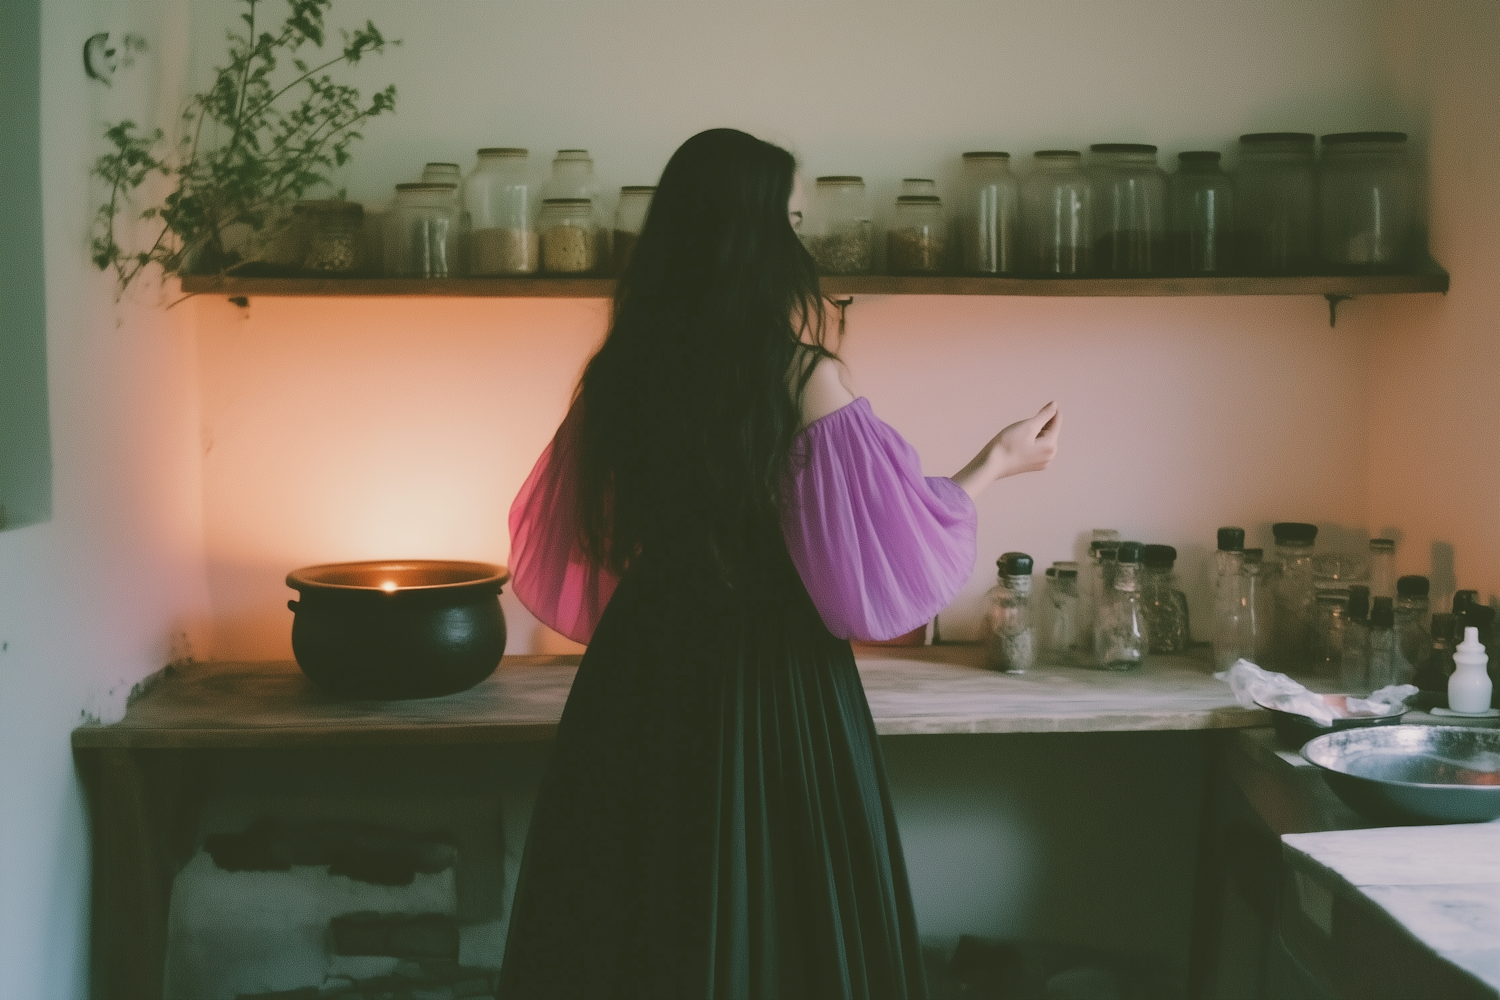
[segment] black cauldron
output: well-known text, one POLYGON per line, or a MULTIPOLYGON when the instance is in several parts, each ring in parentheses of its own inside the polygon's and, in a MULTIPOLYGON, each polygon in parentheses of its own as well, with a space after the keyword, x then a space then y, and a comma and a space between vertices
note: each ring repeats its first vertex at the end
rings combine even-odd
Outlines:
POLYGON ((340 697, 363 699, 408 699, 445 695, 468 689, 488 677, 498 666, 506 645, 506 627, 498 596, 509 575, 504 567, 483 563, 425 560, 325 564, 302 568, 287 575, 287 585, 298 591, 301 599, 287 603, 295 615, 292 633, 293 650, 300 668, 315 684, 340 697))

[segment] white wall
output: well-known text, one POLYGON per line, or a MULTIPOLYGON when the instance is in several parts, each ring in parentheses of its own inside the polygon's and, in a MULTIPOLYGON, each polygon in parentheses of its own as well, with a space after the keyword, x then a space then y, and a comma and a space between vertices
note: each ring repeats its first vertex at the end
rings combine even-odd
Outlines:
POLYGON ((98 30, 141 32, 159 53, 183 55, 186 40, 168 37, 169 25, 185 26, 184 10, 172 3, 47 3, 42 12, 42 157, 50 412, 54 474, 51 521, 0 534, 0 802, 0 958, 7 997, 86 997, 89 857, 86 813, 69 748, 69 732, 87 716, 118 717, 131 686, 175 657, 206 654, 207 592, 203 570, 195 341, 189 329, 154 304, 154 295, 117 307, 108 279, 93 271, 87 257, 87 230, 94 196, 86 176, 104 120, 128 115, 149 123, 164 103, 156 91, 181 75, 170 59, 144 61, 107 93, 83 76, 80 54, 84 39, 98 30))
MULTIPOLYGON (((478 145, 527 145, 539 174, 556 147, 588 146, 605 187, 652 181, 680 141, 703 127, 732 124, 790 144, 809 173, 861 172, 885 205, 904 175, 952 176, 964 149, 1004 147, 1023 160, 1035 148, 1129 139, 1160 143, 1165 159, 1184 148, 1231 147, 1239 132, 1280 128, 1320 132, 1407 124, 1378 61, 1373 11, 1366 2, 1201 4, 1178 0, 1129 3, 756 4, 451 2, 437 5, 345 0, 334 11, 345 24, 370 18, 405 45, 359 68, 366 89, 397 81, 398 114, 371 124, 343 181, 353 196, 378 201, 431 158, 469 163, 478 145)), ((947 637, 971 632, 998 553, 1021 548, 1045 563, 1074 556, 1078 537, 1097 525, 1178 546, 1193 611, 1206 621, 1208 556, 1216 526, 1239 522, 1267 544, 1270 521, 1313 520, 1357 538, 1366 526, 1364 398, 1373 303, 1330 330, 1319 298, 1079 301, 867 297, 851 307, 847 359, 876 409, 916 443, 932 474, 955 471, 993 431, 1055 397, 1064 411, 1063 453, 1049 474, 1002 485, 982 500, 979 566, 948 617, 947 637)), ((252 301, 248 319, 219 300, 199 306, 206 424, 214 445, 205 465, 207 539, 221 655, 231 658, 290 656, 285 572, 323 558, 385 557, 400 552, 504 560, 509 548, 502 520, 515 490, 558 419, 580 367, 603 332, 603 307, 569 302, 279 301, 252 301)), ((213 61, 227 8, 199 3, 194 26, 197 71, 213 61)), ((515 652, 542 640, 512 604, 515 652)))
POLYGON ((1374 303, 1356 303, 1373 330, 1368 407, 1371 527, 1396 526, 1406 534, 1397 562, 1402 573, 1424 573, 1430 562, 1448 570, 1437 581, 1448 596, 1456 586, 1476 589, 1493 604, 1500 593, 1500 462, 1496 461, 1496 436, 1500 426, 1500 258, 1495 244, 1500 230, 1500 6, 1485 0, 1447 0, 1437 5, 1388 0, 1381 7, 1382 49, 1417 140, 1427 147, 1430 166, 1432 254, 1451 272, 1452 289, 1441 302, 1401 302, 1383 310, 1374 303))

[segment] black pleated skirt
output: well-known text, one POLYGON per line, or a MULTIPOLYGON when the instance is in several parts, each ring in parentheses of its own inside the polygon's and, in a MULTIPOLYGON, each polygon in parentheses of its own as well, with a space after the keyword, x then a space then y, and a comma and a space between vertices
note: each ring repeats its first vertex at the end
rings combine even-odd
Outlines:
POLYGON ((906 1000, 927 997, 902 851, 872 720, 849 644, 833 637, 823 625, 784 549, 770 554, 752 585, 729 589, 669 558, 641 560, 621 582, 580 665, 531 822, 513 909, 500 990, 501 1000, 572 1000, 578 998, 718 1000, 906 1000))

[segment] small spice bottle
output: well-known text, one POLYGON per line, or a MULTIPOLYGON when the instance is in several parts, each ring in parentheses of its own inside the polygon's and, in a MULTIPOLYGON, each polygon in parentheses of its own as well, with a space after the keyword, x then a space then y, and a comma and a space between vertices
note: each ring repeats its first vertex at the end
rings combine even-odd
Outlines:
POLYGON ((940 274, 944 267, 945 247, 943 212, 940 198, 935 195, 899 195, 887 236, 887 263, 891 273, 913 275, 940 274))
POLYGON ((1076 562, 1063 561, 1056 563, 1046 571, 1046 582, 1051 614, 1047 635, 1046 652, 1053 662, 1064 664, 1080 663, 1083 652, 1080 643, 1079 619, 1078 566, 1076 562))
POLYGON ((1186 650, 1189 638, 1188 609, 1185 594, 1175 588, 1173 569, 1178 554, 1173 546, 1151 544, 1144 546, 1142 598, 1148 619, 1151 654, 1177 654, 1186 650))
POLYGON ((1416 671, 1420 672, 1430 651, 1431 626, 1429 604, 1430 582, 1426 576, 1408 575, 1399 578, 1396 582, 1393 606, 1398 649, 1405 662, 1416 671))
POLYGON ((1409 682, 1411 678, 1401 676, 1400 670, 1403 665, 1397 649, 1394 628, 1394 615, 1391 598, 1377 597, 1372 599, 1372 609, 1370 617, 1368 676, 1368 686, 1372 692, 1389 685, 1409 682))
POLYGON ((1341 683, 1345 693, 1360 694, 1369 692, 1370 590, 1366 585, 1354 584, 1349 587, 1349 596, 1346 610, 1340 664, 1341 683))
POLYGON ((1446 691, 1449 676, 1454 672, 1455 620, 1451 613, 1440 612, 1432 615, 1431 630, 1428 652, 1423 664, 1418 670, 1414 681, 1423 692, 1441 692, 1446 691))
POLYGON ((999 581, 986 595, 985 639, 986 661, 990 668, 1013 674, 1021 674, 1032 668, 1035 662, 1035 646, 1030 604, 1032 558, 1024 553, 1008 552, 998 559, 999 581))
POLYGON ((545 273, 556 275, 586 275, 594 272, 599 264, 597 230, 591 198, 548 198, 543 200, 539 222, 542 268, 545 273))
POLYGON ((1098 611, 1095 626, 1095 662, 1102 670, 1116 671, 1133 669, 1142 665, 1150 645, 1149 626, 1140 590, 1143 552, 1143 546, 1138 542, 1125 541, 1118 543, 1112 587, 1098 611))
POLYGON ((623 274, 629 264, 635 244, 644 226, 653 196, 656 190, 656 186, 622 186, 616 210, 613 240, 613 269, 615 274, 623 274))
POLYGON ((1009 274, 1017 269, 1019 218, 1019 184, 1009 168, 1010 154, 1005 152, 967 152, 963 154, 963 187, 957 212, 957 225, 961 255, 960 265, 964 274, 985 275, 1009 274))
POLYGON ((1349 589, 1336 587, 1318 590, 1315 602, 1315 628, 1316 644, 1312 672, 1320 677, 1340 678, 1342 673, 1342 658, 1350 593, 1349 589))

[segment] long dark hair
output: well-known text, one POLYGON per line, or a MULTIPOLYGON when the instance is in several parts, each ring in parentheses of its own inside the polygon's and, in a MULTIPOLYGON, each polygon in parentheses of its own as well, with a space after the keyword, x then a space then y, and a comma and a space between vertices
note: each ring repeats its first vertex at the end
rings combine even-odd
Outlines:
POLYGON ((797 163, 788 151, 737 130, 717 129, 696 134, 678 149, 667 164, 625 274, 618 280, 609 335, 584 372, 578 391, 582 412, 578 458, 581 543, 594 564, 622 573, 639 554, 669 547, 706 561, 723 582, 734 585, 736 565, 767 542, 778 523, 782 480, 800 421, 800 400, 810 369, 790 375, 801 343, 817 355, 832 356, 824 345, 825 325, 816 269, 787 217, 797 163))

